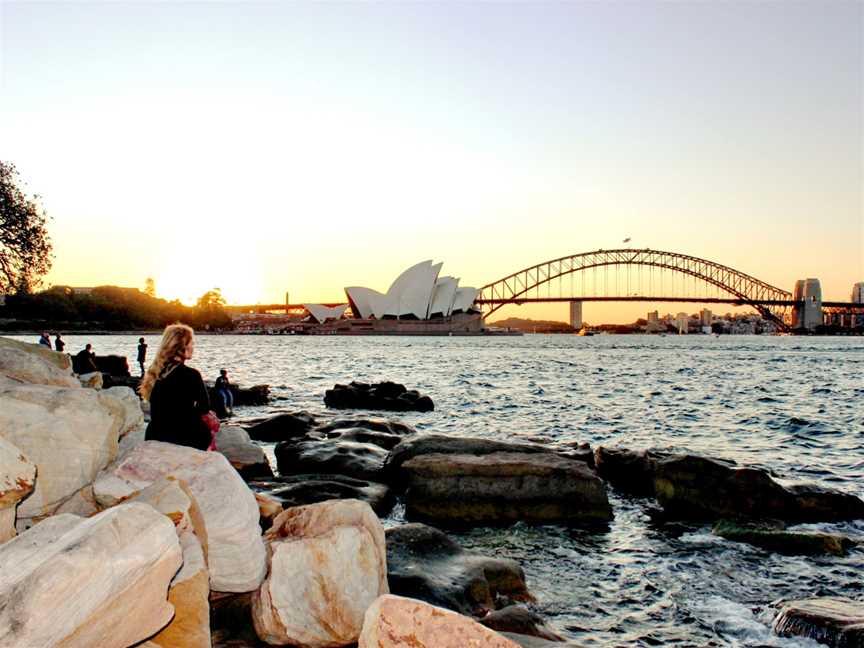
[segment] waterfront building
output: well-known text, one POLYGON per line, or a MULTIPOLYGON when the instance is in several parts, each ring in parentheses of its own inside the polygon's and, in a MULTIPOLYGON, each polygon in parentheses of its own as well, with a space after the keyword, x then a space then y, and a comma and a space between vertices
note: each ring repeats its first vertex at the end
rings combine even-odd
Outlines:
POLYGON ((582 312, 582 301, 570 301, 570 325, 573 329, 578 330, 582 329, 583 325, 582 312))
POLYGON ((689 314, 681 312, 676 316, 675 323, 679 334, 689 334, 689 314))
POLYGON ((857 303, 859 304, 864 303, 864 282, 858 282, 853 285, 851 300, 853 303, 857 303))
POLYGON ((702 309, 699 314, 701 325, 704 327, 710 327, 712 323, 713 318, 712 313, 709 309, 702 309))
POLYGON ((799 329, 812 330, 822 324, 822 298, 820 281, 816 277, 796 281, 793 300, 802 302, 802 306, 795 306, 792 310, 792 329, 799 329))

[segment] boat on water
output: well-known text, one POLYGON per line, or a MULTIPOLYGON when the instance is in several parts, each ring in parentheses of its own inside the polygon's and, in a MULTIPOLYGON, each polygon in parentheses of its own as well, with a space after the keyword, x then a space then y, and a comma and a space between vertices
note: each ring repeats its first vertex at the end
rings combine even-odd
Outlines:
POLYGON ((593 336, 594 334, 595 333, 583 327, 577 334, 579 336, 593 336))

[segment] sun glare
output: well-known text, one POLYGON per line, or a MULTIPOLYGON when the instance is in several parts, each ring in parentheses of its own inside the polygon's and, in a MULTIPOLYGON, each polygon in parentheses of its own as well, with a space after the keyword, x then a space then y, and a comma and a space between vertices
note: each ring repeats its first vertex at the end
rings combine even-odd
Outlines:
POLYGON ((255 304, 262 300, 262 278, 258 262, 249 254, 239 254, 236 250, 223 255, 213 247, 204 245, 194 250, 185 250, 180 254, 173 255, 164 262, 155 277, 157 296, 170 300, 178 299, 185 305, 194 305, 198 298, 210 289, 218 288, 229 304, 255 304))

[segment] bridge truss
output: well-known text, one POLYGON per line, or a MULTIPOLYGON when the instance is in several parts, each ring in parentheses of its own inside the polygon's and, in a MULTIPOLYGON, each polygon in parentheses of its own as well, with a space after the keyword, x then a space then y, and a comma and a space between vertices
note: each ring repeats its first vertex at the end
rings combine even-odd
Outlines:
POLYGON ((570 301, 670 301, 720 303, 751 306, 763 316, 785 327, 785 316, 789 307, 795 304, 792 294, 727 266, 693 256, 656 250, 628 248, 587 252, 548 261, 517 272, 483 287, 477 300, 487 317, 505 305, 535 302, 570 301), (608 268, 614 275, 610 283, 608 268))

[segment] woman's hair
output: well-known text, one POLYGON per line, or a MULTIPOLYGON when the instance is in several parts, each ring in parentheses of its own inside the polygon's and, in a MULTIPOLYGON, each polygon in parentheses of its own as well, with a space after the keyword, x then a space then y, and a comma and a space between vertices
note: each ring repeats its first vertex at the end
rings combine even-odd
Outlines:
POLYGON ((194 333, 192 328, 183 324, 173 324, 166 327, 158 350, 155 359, 148 368, 139 386, 139 393, 144 400, 149 400, 154 385, 165 369, 175 364, 184 362, 186 348, 193 339, 194 333))

